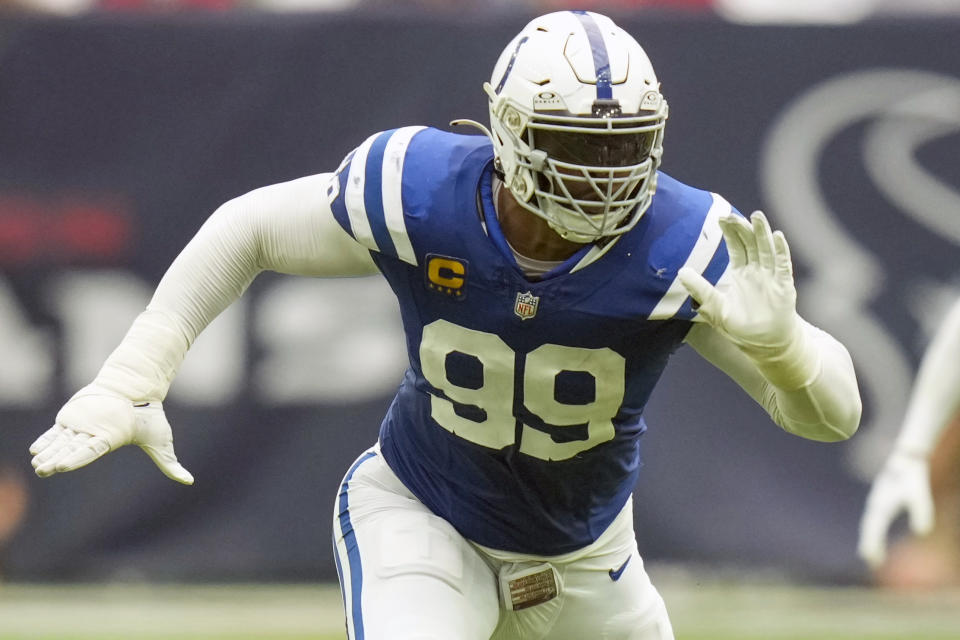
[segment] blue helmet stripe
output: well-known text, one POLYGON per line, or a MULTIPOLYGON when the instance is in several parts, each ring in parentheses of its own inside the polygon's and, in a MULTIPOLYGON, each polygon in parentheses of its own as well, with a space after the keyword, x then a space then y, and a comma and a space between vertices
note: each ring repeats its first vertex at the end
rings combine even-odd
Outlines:
POLYGON ((513 67, 521 46, 529 39, 525 35, 518 43, 509 61, 506 69, 495 90, 498 95, 501 91, 513 67))
POLYGON ((612 99, 611 73, 608 53, 599 26, 594 19, 587 11, 575 10, 573 13, 579 18, 586 32, 591 47, 595 70, 597 91, 597 99, 612 99))

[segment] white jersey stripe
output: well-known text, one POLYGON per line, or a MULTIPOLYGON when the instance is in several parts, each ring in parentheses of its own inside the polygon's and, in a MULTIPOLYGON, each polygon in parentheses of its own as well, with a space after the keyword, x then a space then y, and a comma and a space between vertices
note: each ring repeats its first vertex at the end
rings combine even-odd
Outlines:
POLYGON ((353 598, 352 579, 345 540, 336 512, 335 511, 334 522, 334 550, 336 554, 337 566, 340 573, 341 585, 341 593, 344 603, 345 615, 348 637, 355 638, 354 621, 352 614, 353 608, 353 598))
POLYGON ((340 499, 335 501, 333 523, 334 550, 337 568, 341 582, 341 593, 344 603, 346 622, 349 637, 355 637, 354 632, 353 616, 349 614, 353 609, 352 595, 353 597, 352 579, 345 538, 341 526, 339 514, 340 499))
MULTIPOLYGON (((729 215, 732 211, 732 207, 727 201, 717 194, 711 194, 713 198, 713 203, 707 213, 699 237, 683 265, 693 269, 699 273, 703 272, 712 260, 718 248, 723 236, 717 220, 722 216, 729 215)), ((650 320, 664 320, 673 317, 681 307, 688 297, 688 293, 679 280, 675 278, 667 291, 649 315, 650 320)))
POLYGON ((350 481, 360 464, 378 455, 375 448, 371 448, 359 457, 347 472, 341 484, 333 514, 333 537, 337 568, 341 582, 341 591, 344 601, 348 638, 363 638, 362 605, 361 601, 363 580, 361 562, 356 537, 350 517, 349 505, 350 481))
POLYGON ((367 214, 364 198, 366 166, 369 149, 380 133, 366 139, 357 149, 350 164, 345 193, 344 200, 354 238, 360 243, 371 250, 380 251, 373 234, 367 214))
POLYGON ((402 176, 405 155, 409 144, 414 135, 426 128, 421 126, 410 126, 401 128, 394 132, 388 141, 384 151, 382 171, 382 193, 385 221, 399 259, 416 267, 417 260, 406 229, 402 199, 402 176))

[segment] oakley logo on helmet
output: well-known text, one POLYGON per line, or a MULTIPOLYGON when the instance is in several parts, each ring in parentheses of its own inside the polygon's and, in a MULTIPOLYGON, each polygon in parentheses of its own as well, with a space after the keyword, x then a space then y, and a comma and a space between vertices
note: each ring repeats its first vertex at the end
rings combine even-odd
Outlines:
POLYGON ((663 102, 663 96, 658 91, 652 90, 644 94, 640 104, 640 110, 649 111, 655 111, 660 109, 663 102))
POLYGON ((533 106, 534 110, 566 110, 566 106, 562 98, 555 93, 550 91, 544 91, 536 95, 533 100, 533 106))

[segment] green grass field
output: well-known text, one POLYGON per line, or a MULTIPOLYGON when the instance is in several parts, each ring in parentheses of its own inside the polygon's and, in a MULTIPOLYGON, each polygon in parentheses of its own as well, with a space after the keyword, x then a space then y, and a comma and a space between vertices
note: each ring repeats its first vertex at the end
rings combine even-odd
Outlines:
MULTIPOLYGON (((268 586, 264 585, 188 586, 115 585, 105 586, 41 586, 0 584, 0 640, 344 640, 340 599, 336 586, 268 586)), ((960 640, 960 592, 930 593, 893 593, 866 589, 798 587, 770 581, 679 578, 656 579, 669 606, 678 640, 960 640)))

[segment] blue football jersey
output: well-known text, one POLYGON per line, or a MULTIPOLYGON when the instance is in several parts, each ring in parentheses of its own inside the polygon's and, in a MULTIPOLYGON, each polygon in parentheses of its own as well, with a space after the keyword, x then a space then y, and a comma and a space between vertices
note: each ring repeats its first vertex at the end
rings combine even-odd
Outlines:
POLYGON ((382 455, 401 480, 430 510, 452 523, 465 537, 487 547, 548 556, 572 551, 593 542, 613 520, 634 489, 639 469, 644 407, 669 358, 689 330, 695 310, 675 275, 686 264, 715 284, 727 268, 728 257, 717 220, 733 210, 720 196, 684 185, 661 172, 654 201, 637 226, 614 242, 587 246, 537 281, 528 280, 518 266, 497 222, 493 201, 493 149, 487 137, 459 135, 423 127, 406 127, 373 135, 346 158, 329 187, 332 211, 344 229, 369 249, 399 301, 410 364, 380 429, 382 455))

